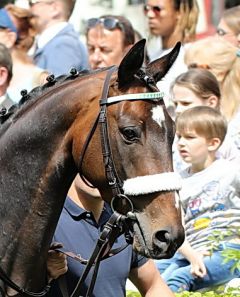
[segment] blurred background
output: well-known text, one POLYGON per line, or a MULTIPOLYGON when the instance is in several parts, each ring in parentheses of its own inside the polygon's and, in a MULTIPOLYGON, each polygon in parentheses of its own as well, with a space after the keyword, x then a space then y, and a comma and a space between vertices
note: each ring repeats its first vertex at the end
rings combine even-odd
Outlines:
MULTIPOLYGON (((76 4, 70 21, 74 26, 77 31, 82 35, 84 34, 85 23, 87 19, 93 17, 97 17, 103 14, 114 14, 123 15, 129 19, 137 30, 144 36, 147 36, 147 27, 145 22, 147 18, 144 18, 142 6, 145 0, 76 0, 76 4)), ((200 11, 200 15, 197 29, 198 37, 201 37, 209 35, 213 33, 222 13, 224 9, 225 5, 228 5, 227 1, 231 4, 235 1, 217 0, 198 0, 200 11)), ((28 0, 1 0, 0 6, 3 6, 8 3, 14 3, 20 6, 24 7, 28 7, 28 0)))

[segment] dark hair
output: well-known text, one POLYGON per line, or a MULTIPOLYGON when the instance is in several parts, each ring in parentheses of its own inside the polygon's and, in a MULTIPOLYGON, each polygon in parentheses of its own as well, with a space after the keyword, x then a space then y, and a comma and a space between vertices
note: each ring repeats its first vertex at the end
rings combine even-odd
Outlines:
POLYGON ((8 81, 9 83, 12 77, 12 60, 10 52, 6 46, 4 44, 0 43, 0 67, 5 67, 8 71, 8 81))
POLYGON ((76 0, 61 0, 62 4, 63 2, 64 8, 64 12, 65 18, 67 21, 70 17, 73 11, 75 4, 76 0))
POLYGON ((227 9, 235 6, 240 5, 240 0, 225 0, 225 9, 227 9))

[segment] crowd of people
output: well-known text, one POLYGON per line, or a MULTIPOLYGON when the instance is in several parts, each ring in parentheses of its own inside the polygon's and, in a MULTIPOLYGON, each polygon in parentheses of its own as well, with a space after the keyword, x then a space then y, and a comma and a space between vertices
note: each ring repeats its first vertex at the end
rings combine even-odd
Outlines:
MULTIPOLYGON (((173 145, 173 156, 174 170, 180 174, 183 184, 180 194, 186 237, 185 242, 171 259, 154 261, 137 255, 130 246, 117 255, 102 262, 94 291, 94 296, 126 296, 126 278, 131 279, 143 296, 155 296, 174 297, 173 293, 185 290, 194 291, 215 285, 224 284, 235 278, 240 278, 240 269, 231 269, 238 259, 225 263, 222 251, 230 249, 240 251, 240 74, 240 1, 226 1, 225 9, 217 26, 215 35, 197 39, 196 30, 199 13, 198 0, 146 0, 143 9, 150 35, 160 38, 162 49, 152 53, 146 51, 145 63, 160 57, 170 51, 178 41, 182 42, 178 58, 163 80, 157 83, 159 89, 164 92, 164 100, 169 112, 176 123, 176 133, 173 145), (215 232, 220 232, 222 236, 216 245, 211 235, 215 232)), ((22 88, 29 91, 36 86, 44 84, 49 73, 57 76, 68 73, 73 67, 80 71, 120 64, 123 57, 139 39, 148 37, 136 31, 130 20, 121 15, 103 15, 96 18, 89 18, 86 24, 85 43, 69 22, 75 3, 75 0, 28 0, 29 8, 22 8, 14 4, 5 4, 0 10, 0 108, 9 108, 20 101, 22 88)), ((98 191, 89 187, 77 175, 70 189, 53 239, 66 249, 82 255, 86 260, 90 256, 100 232, 111 215, 111 209, 101 198, 98 191)), ((48 264, 49 280, 64 275, 67 288, 70 296, 83 270, 83 265, 54 250, 49 250, 48 264)), ((55 281, 48 296, 61 296, 59 283, 55 281)), ((115 244, 117 246, 126 241, 122 235, 115 244)), ((81 293, 85 295, 89 283, 88 278, 81 293)))

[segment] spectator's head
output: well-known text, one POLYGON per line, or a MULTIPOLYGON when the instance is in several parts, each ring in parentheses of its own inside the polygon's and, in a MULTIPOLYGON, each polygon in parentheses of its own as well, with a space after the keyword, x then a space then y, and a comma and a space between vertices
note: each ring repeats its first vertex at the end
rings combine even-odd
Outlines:
POLYGON ((211 162, 215 160, 215 155, 217 150, 224 140, 227 130, 227 122, 223 115, 219 111, 208 106, 197 106, 184 111, 177 117, 176 122, 177 147, 182 158, 186 163, 191 163, 195 170, 198 171, 202 170, 209 166, 211 162))
POLYGON ((0 42, 5 44, 9 49, 16 49, 20 51, 27 52, 33 44, 34 38, 34 32, 31 21, 32 20, 30 11, 26 9, 21 8, 12 4, 8 4, 5 8, 0 9, 0 42))
POLYGON ((163 48, 172 48, 178 40, 184 43, 194 40, 195 38, 199 9, 196 0, 147 0, 144 6, 144 12, 148 19, 148 25, 150 33, 155 36, 159 36, 162 38, 163 48))
POLYGON ((172 99, 175 105, 177 115, 186 110, 192 107, 197 106, 208 106, 214 108, 219 109, 220 105, 220 97, 221 99, 220 88, 218 82, 216 78, 209 70, 203 69, 193 68, 184 73, 179 75, 172 84, 171 89, 172 99))
POLYGON ((185 61, 188 66, 192 66, 202 68, 202 67, 206 68, 213 73, 216 77, 220 85, 221 95, 221 108, 224 115, 227 119, 231 119, 235 114, 238 110, 240 106, 240 83, 239 85, 240 77, 240 55, 239 48, 235 47, 230 43, 222 39, 215 37, 209 37, 197 41, 193 43, 187 48, 185 56, 185 61))
POLYGON ((0 44, 0 96, 4 95, 12 77, 12 60, 11 55, 7 47, 1 43, 0 44))
POLYGON ((126 18, 122 16, 109 15, 105 15, 98 18, 92 18, 87 21, 86 35, 89 58, 90 65, 92 69, 114 65, 119 65, 121 61, 124 56, 129 50, 133 46, 135 39, 135 33, 133 28, 130 22, 126 18))
POLYGON ((31 8, 31 11, 34 17, 36 29, 40 33, 49 27, 56 23, 64 21, 68 21, 72 13, 75 4, 75 0, 29 0, 29 4, 31 8))
POLYGON ((234 45, 240 47, 240 5, 235 7, 228 9, 224 11, 217 28, 216 34, 220 37, 228 41, 234 45))

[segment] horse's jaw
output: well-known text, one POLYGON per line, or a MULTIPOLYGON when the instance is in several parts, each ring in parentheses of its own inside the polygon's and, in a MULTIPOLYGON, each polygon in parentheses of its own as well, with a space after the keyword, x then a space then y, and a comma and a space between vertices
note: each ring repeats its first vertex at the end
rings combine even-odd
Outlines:
POLYGON ((134 234, 133 245, 134 250, 138 253, 148 258, 158 259, 171 258, 182 244, 184 240, 184 230, 182 226, 178 226, 176 232, 170 232, 169 239, 162 239, 160 234, 156 240, 156 233, 161 234, 165 234, 166 230, 158 230, 153 233, 149 228, 148 230, 148 224, 146 224, 146 215, 142 213, 136 213, 136 220, 133 225, 134 234))

